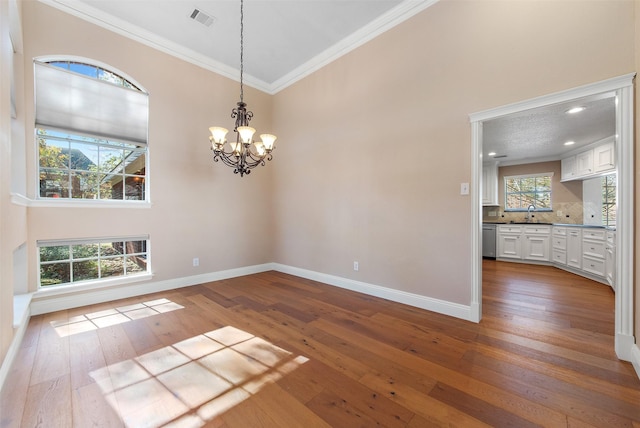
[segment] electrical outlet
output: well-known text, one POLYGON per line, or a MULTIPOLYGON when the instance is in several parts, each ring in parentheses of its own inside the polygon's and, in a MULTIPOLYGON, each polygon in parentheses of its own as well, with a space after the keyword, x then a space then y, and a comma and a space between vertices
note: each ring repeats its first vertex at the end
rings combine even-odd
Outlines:
POLYGON ((354 261, 353 264, 353 270, 355 271, 359 271, 359 263, 358 261, 354 261))
POLYGON ((563 212, 561 211, 557 211, 557 217, 561 217, 563 216, 563 212))
POLYGON ((488 214, 489 217, 495 217, 497 216, 497 212, 495 211, 489 211, 488 214))
POLYGON ((194 258, 193 259, 193 267, 198 267, 199 265, 199 259, 200 258, 196 257, 194 258))

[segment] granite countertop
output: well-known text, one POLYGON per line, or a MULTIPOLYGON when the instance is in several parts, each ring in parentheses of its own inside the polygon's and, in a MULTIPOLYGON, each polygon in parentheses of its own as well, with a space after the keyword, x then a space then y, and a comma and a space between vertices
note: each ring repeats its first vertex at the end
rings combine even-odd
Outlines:
POLYGON ((499 225, 503 224, 526 225, 545 225, 566 227, 570 227, 591 228, 611 230, 615 231, 617 229, 612 226, 592 225, 578 224, 556 223, 542 223, 544 222, 538 223, 533 222, 529 223, 527 222, 523 222, 489 221, 483 221, 483 224, 494 224, 499 225))

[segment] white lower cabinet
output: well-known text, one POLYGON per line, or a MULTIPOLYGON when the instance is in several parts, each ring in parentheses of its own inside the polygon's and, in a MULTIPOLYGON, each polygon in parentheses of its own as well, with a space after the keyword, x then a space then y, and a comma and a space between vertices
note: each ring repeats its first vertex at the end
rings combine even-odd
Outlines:
POLYGON ((497 257, 505 259, 540 261, 550 261, 550 242, 551 226, 541 225, 498 225, 497 242, 497 257))
POLYGON ((563 265, 567 265, 567 258, 566 251, 567 247, 566 238, 566 233, 567 231, 565 227, 552 227, 552 245, 551 243, 552 251, 552 261, 556 264, 563 265))
POLYGON ((497 258, 522 259, 522 247, 521 242, 522 226, 503 225, 499 225, 497 229, 497 258))
POLYGON ((615 290, 615 232, 601 228, 574 226, 554 226, 552 234, 552 262, 559 267, 565 266, 570 267, 572 272, 607 283, 615 290))
POLYGON ((524 260, 545 261, 550 261, 550 242, 551 226, 525 226, 523 233, 523 251, 522 255, 524 260))
POLYGON ((598 281, 608 283, 615 291, 615 231, 608 230, 601 228, 577 225, 559 226, 528 224, 506 224, 497 226, 497 258, 504 260, 546 262, 550 262, 559 267, 564 267, 573 272, 598 281))
POLYGON ((603 229, 584 229, 582 246, 583 252, 582 269, 587 272, 605 278, 605 245, 606 231, 603 229))
POLYGON ((569 266, 578 269, 582 268, 582 232, 580 228, 569 227, 567 231, 567 266, 569 266))
POLYGON ((607 231, 606 236, 605 259, 605 276, 608 283, 615 292, 616 289, 615 274, 616 254, 615 231, 607 231))

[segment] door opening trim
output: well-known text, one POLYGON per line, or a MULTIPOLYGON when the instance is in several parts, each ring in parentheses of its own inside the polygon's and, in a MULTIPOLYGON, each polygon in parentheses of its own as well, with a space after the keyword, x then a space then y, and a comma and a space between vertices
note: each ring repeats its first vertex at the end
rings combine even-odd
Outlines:
POLYGON ((634 134, 633 82, 636 74, 632 73, 591 84, 507 105, 475 113, 470 114, 472 146, 472 248, 471 297, 472 321, 479 322, 482 316, 482 254, 481 250, 482 210, 480 199, 482 172, 482 122, 518 112, 608 92, 616 92, 616 152, 618 179, 618 206, 616 242, 616 278, 617 284, 615 296, 615 352, 620 360, 631 361, 635 351, 633 299, 634 249, 634 134))

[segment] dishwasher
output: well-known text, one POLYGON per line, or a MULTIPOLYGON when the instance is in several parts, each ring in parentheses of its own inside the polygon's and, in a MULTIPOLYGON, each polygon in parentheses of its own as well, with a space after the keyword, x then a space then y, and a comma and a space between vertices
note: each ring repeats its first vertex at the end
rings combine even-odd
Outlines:
POLYGON ((482 230, 482 254, 483 258, 496 259, 496 224, 483 223, 482 230))

